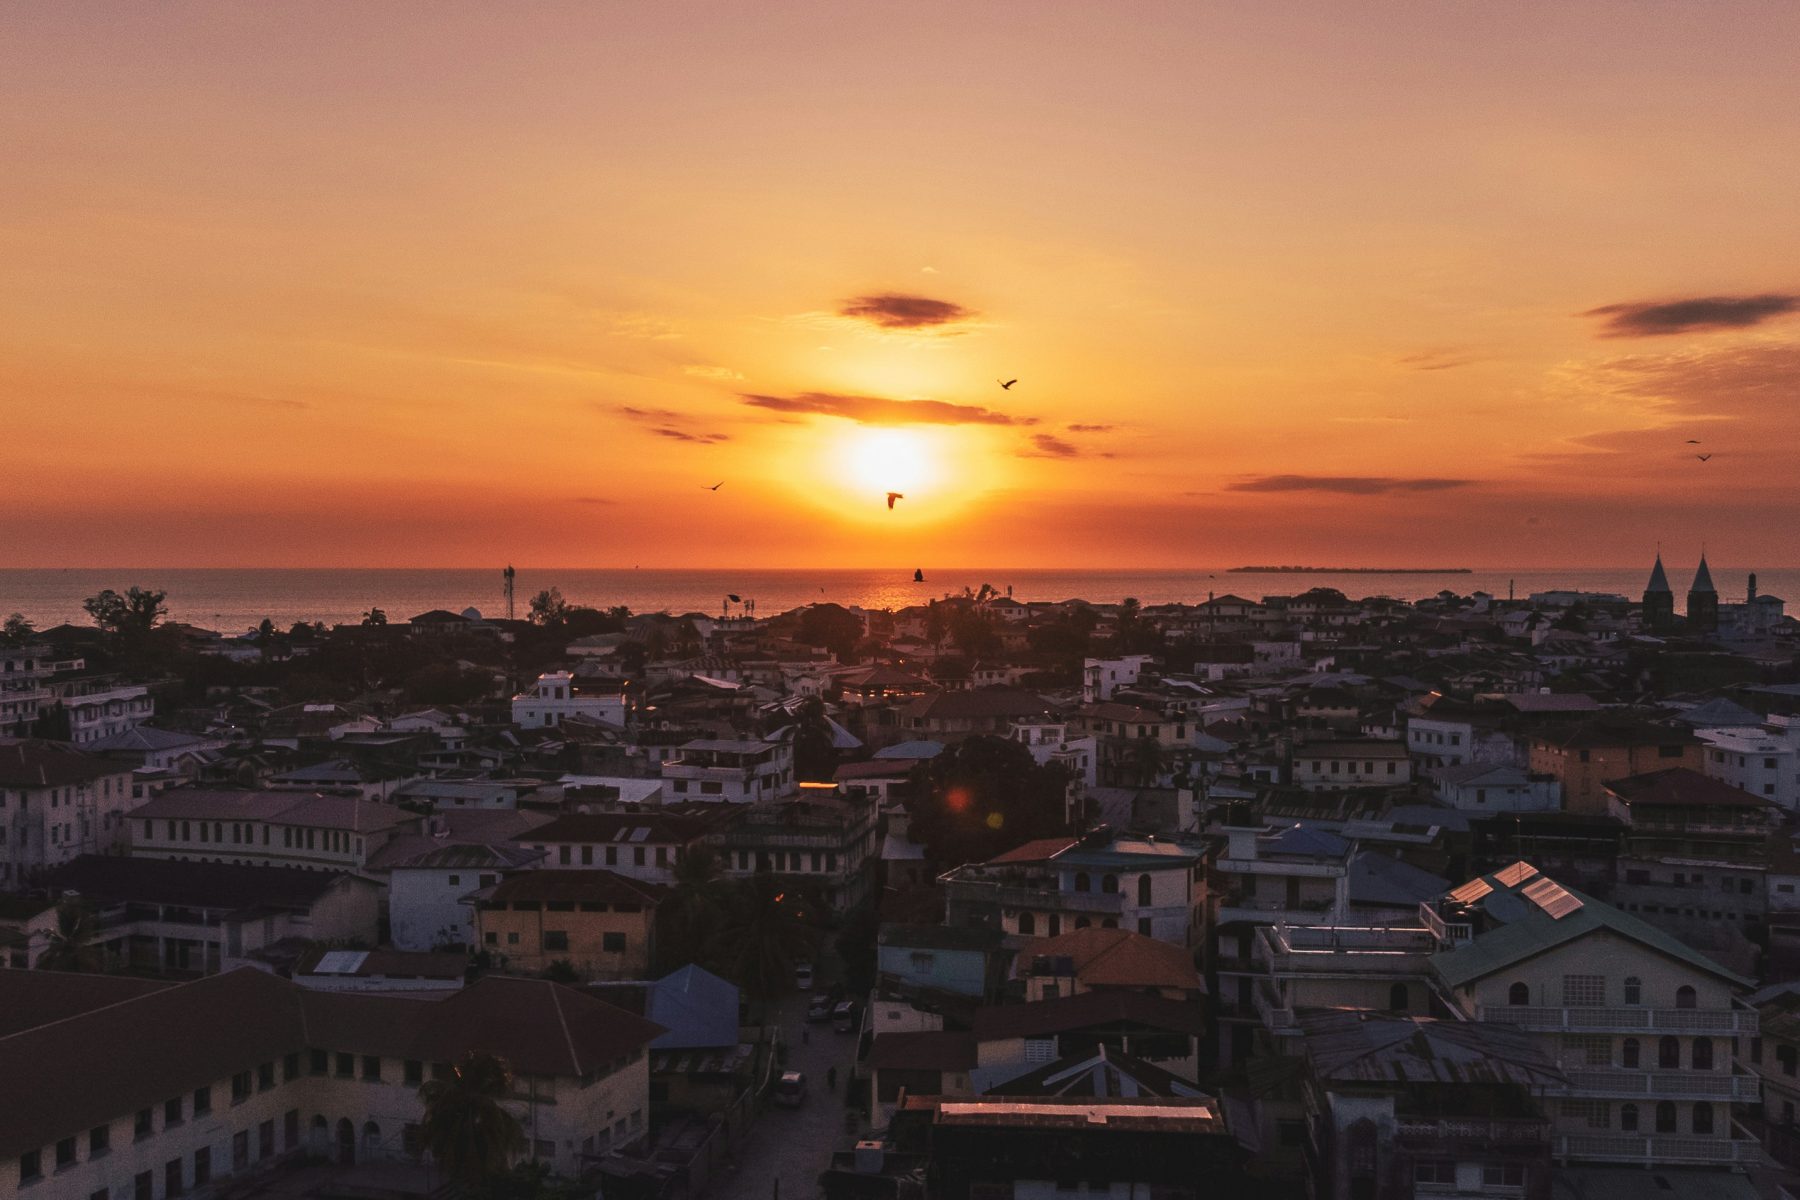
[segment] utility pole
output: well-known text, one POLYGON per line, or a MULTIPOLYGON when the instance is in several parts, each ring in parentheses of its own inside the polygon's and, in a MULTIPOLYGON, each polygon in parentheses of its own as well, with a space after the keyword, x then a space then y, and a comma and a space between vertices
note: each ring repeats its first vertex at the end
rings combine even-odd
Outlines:
POLYGON ((516 572, 513 566, 509 564, 503 569, 504 592, 506 613, 506 617, 509 622, 515 619, 515 598, 514 593, 516 572))

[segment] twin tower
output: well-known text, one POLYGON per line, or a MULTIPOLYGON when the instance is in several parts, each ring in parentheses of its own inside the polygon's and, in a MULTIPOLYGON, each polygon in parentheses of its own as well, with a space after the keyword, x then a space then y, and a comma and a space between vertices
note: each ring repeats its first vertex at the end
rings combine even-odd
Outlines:
MULTIPOLYGON (((1716 632, 1719 621, 1719 598, 1703 553, 1696 574, 1687 594, 1686 625, 1691 630, 1702 632, 1716 632)), ((1674 594, 1668 583, 1659 553, 1643 596, 1642 609, 1644 625, 1651 629, 1674 629, 1677 623, 1674 608, 1674 594)))

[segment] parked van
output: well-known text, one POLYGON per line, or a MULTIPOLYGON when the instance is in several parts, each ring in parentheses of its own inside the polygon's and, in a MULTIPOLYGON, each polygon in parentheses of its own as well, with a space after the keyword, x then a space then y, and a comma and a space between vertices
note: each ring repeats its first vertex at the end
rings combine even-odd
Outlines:
POLYGON ((807 1081, 804 1073, 796 1071, 787 1071, 782 1073, 777 1082, 774 1096, 776 1103, 788 1107, 799 1107, 806 1097, 807 1081))
POLYGON ((855 1001, 845 1000, 836 1005, 832 1014, 833 1029, 838 1032, 853 1032, 858 1028, 860 1021, 860 1007, 855 1001))

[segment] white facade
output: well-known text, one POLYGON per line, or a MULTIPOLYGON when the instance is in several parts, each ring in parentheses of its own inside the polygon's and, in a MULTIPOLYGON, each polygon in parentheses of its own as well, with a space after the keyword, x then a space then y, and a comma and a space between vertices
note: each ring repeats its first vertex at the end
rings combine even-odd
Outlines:
POLYGON ((543 728, 554 727, 574 715, 623 726, 625 719, 625 701, 622 693, 583 694, 576 685, 573 675, 565 670, 540 675, 531 690, 515 696, 512 701, 513 723, 526 728, 543 728))
POLYGON ((1109 700, 1120 687, 1133 686, 1138 682, 1143 668, 1153 660, 1151 655, 1131 655, 1112 659, 1086 658, 1083 665, 1083 701, 1092 703, 1109 700))
POLYGON ((126 841, 126 815, 132 804, 132 774, 128 767, 96 760, 78 777, 62 777, 56 784, 38 784, 22 776, 0 777, 0 890, 18 887, 40 871, 66 863, 79 855, 113 852, 126 841))
POLYGON ((791 744, 782 742, 710 740, 702 739, 681 745, 674 756, 661 764, 665 800, 693 800, 746 803, 792 795, 796 791, 791 744))
POLYGON ((1790 813, 1800 806, 1800 721, 1774 715, 1762 728, 1725 728, 1696 730, 1696 734, 1704 743, 1702 769, 1707 776, 1767 800, 1790 813))
POLYGON ((1098 740, 1094 735, 1070 737, 1067 723, 1038 722, 1022 722, 1013 724, 1009 737, 1025 746, 1039 765, 1057 764, 1066 768, 1087 787, 1097 786, 1098 740))
POLYGON ((70 728, 70 742, 80 746, 132 729, 148 720, 154 713, 154 702, 143 685, 123 685, 63 695, 57 700, 67 712, 70 728))
POLYGON ((1558 811, 1561 806, 1561 782, 1551 776, 1531 775, 1519 767, 1503 765, 1488 767, 1472 763, 1463 769, 1449 768, 1439 777, 1435 793, 1438 800, 1454 808, 1473 813, 1558 811))

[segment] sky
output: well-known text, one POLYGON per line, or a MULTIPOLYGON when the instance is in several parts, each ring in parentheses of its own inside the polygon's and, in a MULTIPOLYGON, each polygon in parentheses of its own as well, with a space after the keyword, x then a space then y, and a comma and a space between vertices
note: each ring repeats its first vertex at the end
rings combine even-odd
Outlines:
POLYGON ((1681 559, 1800 564, 1800 153, 1800 6, 1784 0, 994 3, 76 3, 0 9, 0 512, 0 565, 689 566, 1164 566, 1260 563, 1567 566, 1644 560, 1659 542, 1681 559))

